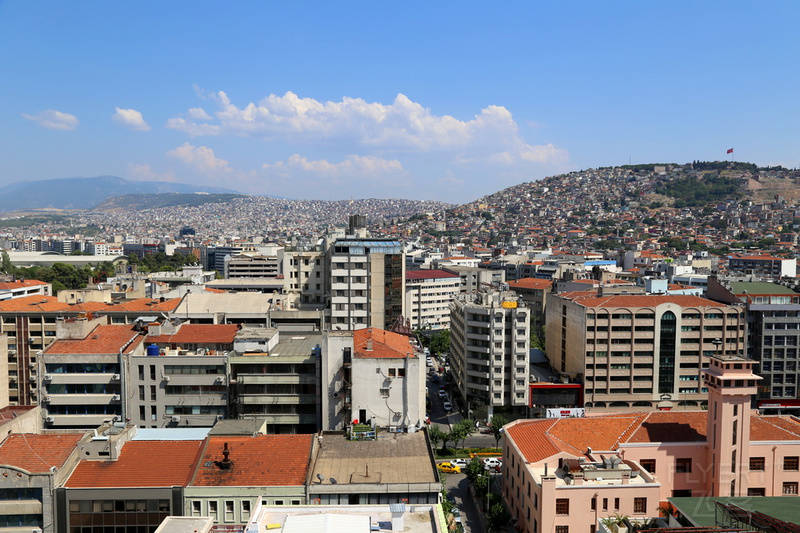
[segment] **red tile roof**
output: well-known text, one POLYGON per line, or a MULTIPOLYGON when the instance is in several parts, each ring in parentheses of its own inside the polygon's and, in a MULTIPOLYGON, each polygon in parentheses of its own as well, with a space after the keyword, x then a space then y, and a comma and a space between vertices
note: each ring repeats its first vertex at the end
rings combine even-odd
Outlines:
POLYGON ((46 355, 73 354, 118 354, 121 349, 126 353, 132 353, 143 341, 145 337, 141 335, 130 325, 99 325, 84 339, 65 339, 56 341, 43 351, 46 355))
POLYGON ((191 343, 196 344, 232 344, 235 336, 239 330, 239 326, 235 324, 183 324, 174 335, 157 335, 149 336, 145 339, 149 343, 166 344, 178 343, 183 344, 191 343))
POLYGON ((190 485, 195 486, 230 486, 235 487, 252 486, 301 486, 305 484, 314 435, 304 434, 287 434, 283 435, 261 435, 244 437, 230 436, 208 437, 190 485), (219 467, 224 458, 223 453, 226 443, 230 452, 229 459, 232 464, 226 469, 219 467))
POLYGON ((545 290, 552 287, 552 281, 548 280, 533 278, 524 278, 508 282, 509 286, 511 290, 518 289, 536 289, 545 290))
POLYGON ((354 352, 356 357, 367 358, 405 358, 409 353, 412 358, 416 356, 415 348, 411 345, 409 337, 395 333, 376 328, 368 328, 357 330, 353 333, 354 343, 354 352), (369 349, 369 340, 371 340, 371 349, 369 349))
POLYGON ((18 467, 33 473, 44 473, 49 472, 51 467, 61 468, 83 436, 83 434, 66 434, 50 435, 28 434, 11 434, 0 445, 0 464, 18 467))
POLYGON ((6 282, 0 282, 0 291, 8 291, 21 288, 28 287, 32 287, 48 285, 49 283, 41 281, 35 280, 20 280, 22 281, 6 282))
POLYGON ((186 486, 193 472, 196 459, 203 443, 199 440, 187 441, 133 441, 126 442, 117 461, 81 461, 67 482, 66 487, 102 488, 107 487, 157 487, 186 486))
POLYGON ((164 302, 148 298, 141 298, 118 303, 88 302, 77 304, 70 304, 58 301, 54 296, 32 295, 24 297, 7 300, 0 302, 0 312, 10 312, 36 314, 45 313, 60 313, 77 314, 83 312, 136 313, 172 312, 176 309, 181 300, 180 298, 171 299, 164 302))
MULTIPOLYGON (((562 452, 578 455, 584 454, 589 447, 598 450, 615 450, 626 443, 658 442, 662 443, 705 442, 707 438, 707 411, 653 411, 644 413, 607 414, 595 417, 521 421, 506 428, 506 433, 520 450, 527 462, 535 463, 562 452)), ((790 416, 769 416, 751 415, 751 442, 764 441, 794 441, 800 443, 800 421, 790 416)))
POLYGON ((451 273, 446 271, 440 270, 417 270, 413 271, 406 271, 406 280, 428 279, 451 278, 459 278, 459 275, 451 273))

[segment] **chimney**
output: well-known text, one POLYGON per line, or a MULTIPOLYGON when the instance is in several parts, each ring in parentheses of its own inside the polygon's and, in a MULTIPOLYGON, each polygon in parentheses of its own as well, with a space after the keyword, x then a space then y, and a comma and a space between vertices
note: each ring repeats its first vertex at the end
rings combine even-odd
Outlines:
POLYGON ((225 470, 229 469, 233 464, 229 457, 230 453, 227 441, 224 445, 223 454, 223 460, 217 463, 220 469, 225 470))
POLYGON ((367 342, 366 351, 370 351, 369 352, 373 351, 373 341, 370 337, 370 339, 367 339, 367 342))

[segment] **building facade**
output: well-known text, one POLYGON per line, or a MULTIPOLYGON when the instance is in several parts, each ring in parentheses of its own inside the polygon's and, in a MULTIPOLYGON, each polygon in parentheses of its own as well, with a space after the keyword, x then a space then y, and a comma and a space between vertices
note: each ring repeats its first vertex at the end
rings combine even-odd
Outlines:
POLYGON ((412 329, 449 329, 450 303, 460 291, 460 277, 456 274, 440 270, 416 270, 406 272, 405 291, 407 318, 412 329))
POLYGON ((451 304, 451 343, 450 352, 451 372, 461 398, 471 406, 486 405, 491 409, 495 407, 508 407, 523 411, 528 404, 528 383, 530 359, 530 309, 511 292, 487 291, 473 294, 458 295, 451 304))

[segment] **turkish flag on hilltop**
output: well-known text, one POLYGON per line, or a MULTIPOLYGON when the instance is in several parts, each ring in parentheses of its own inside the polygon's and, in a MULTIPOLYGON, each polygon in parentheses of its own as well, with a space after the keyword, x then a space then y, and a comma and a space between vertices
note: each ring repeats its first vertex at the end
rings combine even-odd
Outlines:
POLYGON ((733 150, 735 149, 732 148, 728 149, 726 153, 729 154, 731 154, 735 151, 733 150))

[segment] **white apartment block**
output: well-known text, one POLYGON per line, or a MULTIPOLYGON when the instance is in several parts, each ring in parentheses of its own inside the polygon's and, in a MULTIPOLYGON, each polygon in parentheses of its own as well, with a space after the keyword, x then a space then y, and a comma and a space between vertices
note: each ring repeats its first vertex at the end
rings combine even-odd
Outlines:
POLYGON ((448 329, 450 324, 450 304, 454 298, 460 291, 461 279, 459 275, 441 270, 417 270, 406 272, 405 301, 407 316, 412 329, 448 329))
POLYGON ((336 330, 354 330, 370 327, 391 329, 397 319, 405 316, 404 303, 405 267, 404 256, 400 242, 395 240, 384 240, 348 238, 336 240, 328 249, 330 309, 330 328, 336 330))
POLYGON ((462 399, 472 405, 489 405, 490 411, 494 407, 510 407, 524 410, 528 404, 528 374, 530 358, 530 311, 525 303, 512 292, 487 291, 456 296, 451 305, 451 371, 462 399))
POLYGON ((325 290, 327 279, 327 265, 323 252, 319 250, 288 250, 283 255, 284 290, 288 296, 289 308, 295 309, 300 308, 305 304, 324 304, 325 290))

